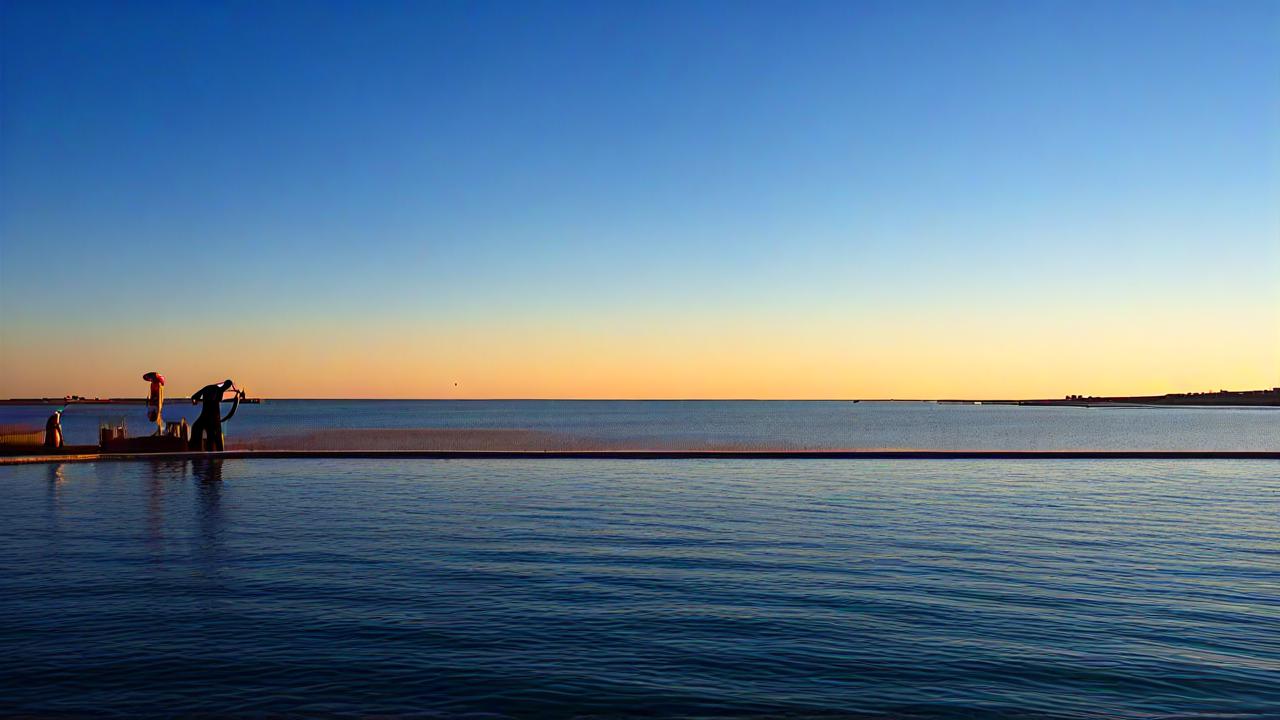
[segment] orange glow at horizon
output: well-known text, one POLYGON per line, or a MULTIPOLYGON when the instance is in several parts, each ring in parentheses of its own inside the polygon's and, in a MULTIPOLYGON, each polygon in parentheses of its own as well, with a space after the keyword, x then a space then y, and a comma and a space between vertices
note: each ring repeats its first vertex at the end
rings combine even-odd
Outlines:
POLYGON ((1272 312, 1225 315, 1211 311, 1179 313, 1176 320, 1152 314, 1088 318, 1059 314, 1051 318, 1029 308, 994 314, 931 312, 877 319, 838 316, 726 318, 688 316, 675 322, 640 316, 605 321, 476 323, 440 326, 391 323, 360 326, 227 329, 212 346, 149 341, 147 336, 38 334, 16 343, 7 337, 0 351, 0 397, 133 396, 146 390, 140 374, 156 368, 167 375, 171 397, 228 376, 260 397, 365 398, 571 398, 595 399, 696 398, 823 399, 828 398, 993 398, 1058 397, 1072 392, 1104 396, 1280 386, 1280 329, 1272 312))

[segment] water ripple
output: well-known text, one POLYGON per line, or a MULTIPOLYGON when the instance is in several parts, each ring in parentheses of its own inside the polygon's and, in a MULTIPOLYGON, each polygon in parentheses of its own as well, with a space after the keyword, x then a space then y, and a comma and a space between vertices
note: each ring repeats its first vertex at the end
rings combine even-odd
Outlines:
POLYGON ((428 717, 720 717, 729 716, 961 718, 1280 718, 1280 503, 1274 463, 1217 462, 423 461, 316 461, 11 466, 0 470, 6 501, 0 520, 0 715, 428 717))

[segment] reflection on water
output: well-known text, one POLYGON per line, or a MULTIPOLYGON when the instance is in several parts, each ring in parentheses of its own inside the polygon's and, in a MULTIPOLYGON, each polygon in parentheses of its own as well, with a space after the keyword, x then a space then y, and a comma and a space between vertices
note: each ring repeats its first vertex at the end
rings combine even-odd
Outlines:
POLYGON ((66 480, 66 464, 62 463, 50 463, 47 466, 48 485, 51 499, 55 504, 60 493, 61 487, 66 480))
POLYGON ((219 459, 194 460, 191 464, 196 490, 196 514, 200 534, 195 544, 197 568, 206 582, 204 600, 212 605, 219 601, 218 592, 222 589, 221 568, 223 561, 222 538, 225 526, 222 505, 223 475, 223 460, 219 459))
POLYGON ((192 461, 192 468, 196 484, 198 505, 197 515, 202 530, 202 534, 210 543, 215 542, 223 524, 221 501, 223 459, 192 461))
POLYGON ((47 465, 47 486, 48 490, 47 517, 48 527, 53 534, 54 542, 58 542, 61 536, 57 532, 61 510, 61 501, 63 486, 66 481, 65 464, 59 463, 47 465))
POLYGON ((234 461, 207 460, 169 464, 110 463, 0 468, 6 501, 0 524, 0 715, 212 716, 228 712, 262 717, 498 713, 513 717, 869 714, 918 718, 1270 717, 1280 702, 1275 581, 1280 509, 1275 462, 933 461, 234 461))
POLYGON ((163 548, 164 524, 164 513, 166 474, 165 463, 148 463, 149 467, 147 475, 148 495, 147 531, 148 545, 154 556, 158 559, 163 548))
POLYGON ((165 550, 165 510, 171 485, 188 479, 188 463, 184 461, 158 461, 146 464, 148 469, 145 474, 147 490, 147 516, 146 521, 148 546, 155 562, 163 562, 165 550))

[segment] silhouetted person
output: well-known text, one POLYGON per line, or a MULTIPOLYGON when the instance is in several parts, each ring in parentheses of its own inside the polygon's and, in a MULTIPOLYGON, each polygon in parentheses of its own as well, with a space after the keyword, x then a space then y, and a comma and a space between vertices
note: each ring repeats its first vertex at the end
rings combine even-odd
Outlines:
POLYGON ((44 447, 51 449, 57 449, 63 447, 63 434, 60 422, 60 411, 55 411, 47 420, 45 430, 44 447))
POLYGON ((224 447, 221 425, 220 404, 225 391, 234 387, 232 380, 228 379, 221 383, 208 385, 191 395, 193 405, 203 401, 202 410, 192 427, 190 446, 191 450, 211 450, 222 451, 224 447), (208 443, 203 442, 207 436, 208 443))
POLYGON ((146 402, 148 420, 156 424, 156 435, 161 435, 164 426, 162 415, 162 411, 164 399, 164 389, 165 381, 164 376, 157 372, 152 371, 143 375, 142 379, 150 383, 149 393, 146 402))

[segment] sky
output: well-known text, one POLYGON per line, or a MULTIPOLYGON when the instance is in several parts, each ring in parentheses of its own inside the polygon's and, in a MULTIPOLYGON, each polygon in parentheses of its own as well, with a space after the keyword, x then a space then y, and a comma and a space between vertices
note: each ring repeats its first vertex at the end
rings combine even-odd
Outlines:
POLYGON ((1261 388, 1280 385, 1280 2, 1182 2, 746 2, 57 2, 0 0, 0 397, 143 395, 142 372, 159 369, 177 394, 226 377, 264 397, 533 398, 1010 398, 1261 388))

